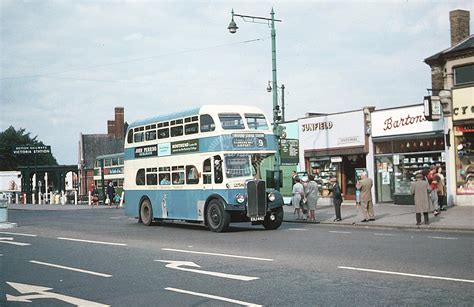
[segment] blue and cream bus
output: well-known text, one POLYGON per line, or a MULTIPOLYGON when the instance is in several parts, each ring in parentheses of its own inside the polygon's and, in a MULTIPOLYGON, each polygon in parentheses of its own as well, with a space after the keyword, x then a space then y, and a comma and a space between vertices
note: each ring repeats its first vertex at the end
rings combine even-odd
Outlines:
POLYGON ((283 198, 278 191, 267 189, 265 181, 260 180, 260 164, 266 158, 276 153, 276 142, 267 119, 259 108, 248 106, 237 106, 207 105, 192 110, 135 121, 128 128, 125 143, 124 162, 126 214, 138 218, 139 222, 148 225, 157 220, 177 220, 203 223, 216 232, 227 231, 230 222, 250 222, 263 225, 267 229, 277 229, 283 221, 283 198))

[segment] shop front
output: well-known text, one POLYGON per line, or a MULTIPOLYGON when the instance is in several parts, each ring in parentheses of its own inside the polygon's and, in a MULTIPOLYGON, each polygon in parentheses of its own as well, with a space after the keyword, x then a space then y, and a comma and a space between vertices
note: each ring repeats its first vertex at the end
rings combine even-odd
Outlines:
POLYGON ((374 111, 371 115, 372 127, 372 139, 374 147, 374 173, 376 202, 381 203, 391 203, 407 205, 413 204, 413 198, 410 192, 410 186, 417 173, 425 173, 432 165, 442 169, 445 175, 446 167, 445 137, 443 131, 443 119, 435 122, 426 121, 423 112, 423 105, 412 106, 374 111))
POLYGON ((453 89, 453 117, 454 145, 453 147, 454 155, 456 190, 456 204, 461 205, 474 205, 474 97, 474 87, 453 89))
POLYGON ((305 171, 314 175, 320 189, 320 195, 324 197, 329 196, 331 189, 329 183, 330 178, 334 177, 340 183, 345 199, 354 200, 355 194, 356 174, 366 169, 368 146, 368 138, 365 133, 366 130, 364 110, 356 111, 320 116, 303 118, 298 120, 300 147, 300 161, 304 163, 305 171))

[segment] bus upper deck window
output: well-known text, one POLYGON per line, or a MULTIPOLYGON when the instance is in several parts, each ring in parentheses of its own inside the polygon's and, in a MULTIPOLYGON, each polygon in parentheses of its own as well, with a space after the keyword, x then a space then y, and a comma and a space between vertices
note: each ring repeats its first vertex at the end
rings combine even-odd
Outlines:
POLYGON ((193 123, 185 125, 185 134, 187 135, 191 134, 195 134, 199 132, 198 127, 198 123, 193 123))
POLYGON ((155 140, 156 138, 156 130, 152 130, 150 131, 146 131, 145 135, 145 139, 148 141, 149 140, 155 140))
POLYGON ((138 132, 134 134, 134 142, 142 142, 144 139, 144 133, 142 132, 138 132))
POLYGON ((215 129, 215 124, 213 118, 209 115, 205 114, 200 116, 200 130, 201 132, 205 132, 214 131, 215 129))
POLYGON ((219 120, 220 118, 222 128, 226 130, 237 129, 245 129, 244 123, 240 114, 236 113, 220 113, 219 116, 219 120))
POLYGON ((133 129, 129 129, 127 138, 127 142, 130 144, 131 143, 133 143, 133 129))
POLYGON ((183 126, 181 125, 179 126, 175 126, 171 127, 171 137, 182 136, 183 134, 183 126))
POLYGON ((266 130, 268 129, 268 125, 264 115, 262 114, 245 114, 245 116, 249 129, 262 130, 266 130))
POLYGON ((168 138, 169 136, 169 128, 164 128, 162 129, 158 129, 158 137, 159 139, 168 138))

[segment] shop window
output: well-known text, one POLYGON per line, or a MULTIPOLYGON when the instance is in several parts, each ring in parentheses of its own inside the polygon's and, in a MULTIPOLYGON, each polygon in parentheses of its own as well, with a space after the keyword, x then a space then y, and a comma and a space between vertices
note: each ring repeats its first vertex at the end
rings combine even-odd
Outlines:
POLYGON ((474 64, 469 64, 471 65, 467 65, 454 68, 454 81, 455 85, 461 85, 465 84, 472 83, 474 82, 474 64))
POLYGON ((145 185, 145 169, 140 169, 137 171, 136 178, 136 185, 145 185))
POLYGON ((375 150, 375 154, 381 154, 392 153, 392 142, 390 141, 386 141, 388 142, 380 142, 374 143, 375 150))
POLYGON ((455 141, 456 155, 455 159, 456 171, 456 182, 457 194, 474 194, 474 126, 469 126, 455 127, 456 134, 455 141))

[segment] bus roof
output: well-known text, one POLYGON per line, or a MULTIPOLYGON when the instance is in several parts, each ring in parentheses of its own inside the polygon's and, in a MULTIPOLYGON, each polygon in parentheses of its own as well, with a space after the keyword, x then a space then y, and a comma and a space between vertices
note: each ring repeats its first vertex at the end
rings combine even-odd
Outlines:
POLYGON ((230 105, 205 105, 200 107, 194 108, 179 112, 172 113, 151 117, 145 119, 137 120, 133 122, 129 125, 129 128, 150 124, 158 122, 196 115, 204 113, 227 112, 238 113, 243 111, 247 113, 263 113, 262 110, 254 106, 230 105))
POLYGON ((113 158, 118 157, 124 157, 124 153, 122 152, 118 153, 104 155, 101 155, 96 157, 96 160, 101 159, 113 158))

